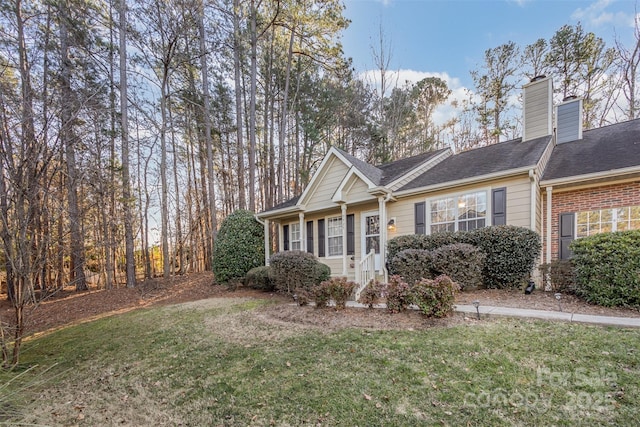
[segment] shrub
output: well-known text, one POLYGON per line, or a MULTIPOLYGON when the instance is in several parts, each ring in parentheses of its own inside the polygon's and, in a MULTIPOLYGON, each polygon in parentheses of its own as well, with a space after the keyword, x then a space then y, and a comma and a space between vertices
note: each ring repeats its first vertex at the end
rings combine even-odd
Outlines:
POLYGON ((303 251, 285 251, 274 254, 270 259, 270 264, 274 283, 277 290, 290 294, 294 290, 300 289, 309 290, 314 286, 329 278, 331 269, 327 266, 318 262, 316 258, 311 254, 303 251))
POLYGON ((524 227, 508 226, 492 226, 477 229, 467 233, 468 242, 480 248, 486 255, 483 271, 483 282, 489 288, 519 288, 526 282, 534 267, 541 250, 540 238, 537 233, 524 227))
POLYGON ((322 283, 321 286, 326 285, 330 296, 335 302, 336 309, 344 309, 346 306, 346 302, 356 288, 357 284, 352 281, 348 281, 346 277, 334 277, 322 283))
POLYGON ((432 263, 431 254, 428 250, 420 249, 407 249, 397 253, 390 263, 391 268, 390 269, 396 275, 402 276, 405 282, 412 284, 421 279, 422 278, 432 278, 432 263))
POLYGON ((248 271, 245 277, 244 284, 247 287, 254 289, 270 292, 275 290, 275 286, 272 279, 271 274, 271 268, 268 266, 262 266, 256 267, 248 271))
POLYGON ((455 283, 447 275, 439 275, 435 280, 427 279, 423 279, 415 284, 411 290, 411 296, 412 302, 418 306, 423 314, 429 317, 441 318, 446 316, 453 312, 455 297, 455 292, 459 290, 459 286, 455 283))
POLYGON ((577 286, 575 293, 591 303, 606 306, 619 306, 640 307, 640 230, 603 233, 579 239, 572 242, 570 247, 574 254, 573 261, 577 286))
POLYGON ((296 288, 293 296, 295 301, 298 306, 304 306, 308 305, 310 301, 314 300, 314 293, 305 289, 300 288, 296 288))
POLYGON ((469 244, 463 243, 456 243, 440 247, 431 252, 432 262, 432 267, 436 274, 443 274, 448 276, 463 289, 468 290, 476 289, 482 285, 483 278, 482 273, 485 258, 485 254, 478 248, 469 244))
POLYGON ((380 301, 384 293, 385 285, 377 280, 372 278, 362 291, 359 298, 358 302, 368 306, 368 308, 371 308, 380 301))
MULTIPOLYGON (((409 249, 426 249, 427 235, 404 235, 390 239, 387 243, 387 259, 392 261, 399 252, 409 249)), ((392 274, 398 274, 393 270, 393 266, 389 266, 389 272, 392 274)))
POLYGON ((256 221, 252 212, 245 210, 237 210, 223 220, 215 242, 213 256, 213 272, 217 283, 224 284, 234 281, 243 279, 249 270, 264 264, 264 227, 256 221))
POLYGON ((391 312, 403 312, 411 303, 410 286, 398 275, 391 276, 385 292, 387 309, 391 312))
POLYGON ((310 293, 310 297, 315 303, 316 308, 322 308, 327 307, 329 302, 331 298, 331 292, 330 285, 328 281, 324 281, 317 285, 312 288, 310 293))
POLYGON ((540 266, 545 282, 550 283, 552 292, 560 292, 572 294, 576 294, 576 284, 573 260, 568 259, 553 260, 550 264, 544 264, 540 266))

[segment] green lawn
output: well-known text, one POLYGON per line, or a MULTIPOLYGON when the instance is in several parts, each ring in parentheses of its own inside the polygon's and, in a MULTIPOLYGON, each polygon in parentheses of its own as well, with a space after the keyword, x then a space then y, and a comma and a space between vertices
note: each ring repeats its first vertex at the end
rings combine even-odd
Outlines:
POLYGON ((0 399, 4 421, 49 425, 305 425, 383 426, 400 425, 510 426, 515 425, 637 425, 640 412, 640 331, 571 324, 502 319, 415 331, 372 331, 350 329, 329 333, 317 329, 266 322, 259 314, 263 300, 218 300, 207 304, 195 304, 138 311, 72 327, 26 342, 21 366, 11 372, 0 373, 0 399))

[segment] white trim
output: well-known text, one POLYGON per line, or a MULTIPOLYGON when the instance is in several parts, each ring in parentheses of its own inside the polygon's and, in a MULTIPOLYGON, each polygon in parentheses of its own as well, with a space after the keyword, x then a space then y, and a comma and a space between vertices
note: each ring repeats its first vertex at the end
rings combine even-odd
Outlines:
POLYGON ((538 195, 537 189, 536 176, 535 169, 531 169, 529 172, 529 177, 531 182, 530 191, 530 226, 531 230, 537 232, 536 228, 537 210, 537 193, 538 195))
POLYGON ((357 181, 354 176, 361 179, 367 186, 369 190, 377 186, 371 181, 359 170, 355 166, 351 166, 351 167, 345 176, 344 176, 335 192, 332 197, 332 202, 337 203, 343 202, 347 203, 346 196, 351 190, 357 181))
POLYGON ((270 256, 269 257, 270 249, 270 223, 269 219, 265 219, 263 223, 264 227, 264 239, 265 261, 265 266, 269 266, 269 262, 270 256))
POLYGON ((347 160, 333 145, 331 147, 323 159, 320 165, 316 171, 313 175, 309 183, 304 190, 299 199, 299 203, 304 202, 306 198, 312 191, 315 186, 317 181, 323 179, 327 172, 326 166, 329 162, 332 156, 334 156, 349 168, 353 167, 352 163, 347 160))
POLYGON ((342 248, 343 266, 343 270, 342 274, 346 277, 348 273, 347 248, 348 243, 347 228, 347 205, 342 203, 341 207, 342 229, 342 248))
POLYGON ((546 262, 547 264, 551 263, 552 237, 552 228, 551 224, 552 216, 552 193, 553 187, 549 186, 546 189, 546 211, 547 215, 546 222, 546 231, 547 237, 546 242, 546 262))
MULTIPOLYGON (((338 259, 343 257, 346 252, 346 248, 347 247, 343 246, 341 254, 337 255, 330 255, 329 238, 329 219, 341 218, 341 214, 335 214, 329 215, 324 217, 325 223, 325 234, 324 238, 325 242, 325 256, 322 258, 329 259, 338 259)), ((343 225, 343 231, 344 229, 344 223, 343 225)), ((335 235, 330 237, 336 237, 335 235)), ((344 241, 343 244, 344 246, 344 241)))
MULTIPOLYGON (((379 266, 377 270, 381 270, 383 242, 383 240, 386 236, 383 235, 383 229, 386 229, 386 224, 382 222, 384 220, 381 209, 362 212, 360 212, 360 221, 361 225, 360 230, 361 250, 359 255, 361 260, 367 255, 366 248, 366 227, 365 218, 368 216, 372 216, 379 215, 379 223, 380 229, 378 234, 379 238, 379 250, 380 252, 376 255, 379 266)), ((382 203, 383 197, 379 197, 379 207, 382 203)))
POLYGON ((441 190, 458 187, 463 185, 483 182, 493 180, 500 178, 507 178, 525 173, 532 169, 532 165, 520 168, 478 176, 471 177, 453 181, 449 181, 428 186, 420 187, 413 189, 396 192, 393 194, 398 197, 403 196, 403 197, 410 196, 432 191, 441 190))
POLYGON ((585 184, 585 181, 606 178, 614 178, 621 177, 624 175, 635 173, 640 173, 640 166, 634 166, 630 167, 604 171, 580 175, 575 175, 568 177, 540 181, 542 186, 547 186, 567 184, 585 184))

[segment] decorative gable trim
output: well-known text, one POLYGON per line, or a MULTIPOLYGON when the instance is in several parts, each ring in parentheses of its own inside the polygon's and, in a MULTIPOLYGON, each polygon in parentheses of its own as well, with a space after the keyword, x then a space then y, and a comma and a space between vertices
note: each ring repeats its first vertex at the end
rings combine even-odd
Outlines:
POLYGON ((335 203, 339 203, 354 202, 351 200, 347 201, 347 196, 350 191, 355 183, 357 183, 359 179, 364 182, 367 186, 369 190, 377 186, 369 179, 358 169, 354 166, 351 166, 350 170, 347 173, 343 179, 332 197, 332 201, 335 203))
POLYGON ((326 175, 331 165, 331 161, 335 158, 344 163, 347 167, 352 168, 353 166, 336 148, 332 146, 323 159, 320 165, 312 177, 311 180, 304 190, 300 197, 298 204, 299 205, 305 204, 307 198, 314 190, 326 175))
POLYGON ((449 148, 436 156, 408 171, 404 174, 388 184, 386 187, 393 191, 397 190, 413 180, 428 170, 432 168, 453 154, 452 148, 449 148))

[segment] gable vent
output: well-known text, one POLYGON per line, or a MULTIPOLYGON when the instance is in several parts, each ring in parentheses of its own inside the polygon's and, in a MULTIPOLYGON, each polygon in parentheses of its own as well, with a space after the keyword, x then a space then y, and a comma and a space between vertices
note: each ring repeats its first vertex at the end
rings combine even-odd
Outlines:
POLYGON ((556 108, 556 140, 558 144, 582 139, 582 106, 583 100, 574 96, 568 97, 560 104, 556 108))
POLYGON ((530 140, 552 134, 553 94, 553 83, 551 77, 539 76, 534 78, 523 87, 523 101, 524 105, 523 112, 523 141, 530 140))

